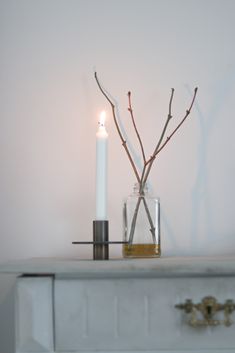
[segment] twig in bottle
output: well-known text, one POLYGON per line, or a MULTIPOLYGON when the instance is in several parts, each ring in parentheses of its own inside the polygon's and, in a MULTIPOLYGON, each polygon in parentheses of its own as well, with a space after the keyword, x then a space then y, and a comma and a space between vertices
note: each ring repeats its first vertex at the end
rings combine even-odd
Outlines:
MULTIPOLYGON (((155 227, 153 223, 149 209, 146 200, 144 196, 144 189, 143 191, 142 188, 143 177, 144 175, 146 162, 146 158, 144 149, 142 141, 136 124, 132 107, 131 94, 130 90, 128 93, 128 110, 130 113, 132 121, 140 146, 142 154, 143 160, 144 165, 142 174, 141 179, 139 183, 139 191, 142 190, 142 193, 141 196, 140 196, 144 204, 144 206, 150 226, 150 231, 152 235, 153 240, 154 244, 156 242, 155 231, 155 227)), ((138 213, 137 209, 136 217, 133 217, 133 218, 130 235, 131 235, 130 240, 131 240, 133 234, 134 236, 135 225, 138 213)), ((140 202, 138 205, 138 209, 139 209, 140 202)))
POLYGON ((163 149, 173 136, 179 129, 185 121, 190 114, 197 94, 198 89, 197 86, 194 90, 194 94, 190 105, 188 110, 186 110, 186 113, 178 125, 166 139, 164 142, 163 142, 169 123, 172 118, 172 105, 174 94, 174 88, 171 89, 171 93, 169 103, 168 115, 159 139, 155 148, 152 155, 148 160, 146 158, 142 141, 139 133, 137 128, 133 112, 131 100, 131 92, 128 92, 128 104, 129 102, 128 110, 130 113, 132 121, 140 146, 144 163, 142 172, 140 177, 135 164, 128 147, 126 141, 123 137, 116 115, 116 109, 115 105, 108 95, 104 90, 101 85, 95 71, 95 79, 99 88, 101 92, 111 105, 114 122, 123 146, 126 152, 134 172, 137 180, 139 184, 139 195, 134 212, 131 224, 129 239, 129 247, 133 242, 134 235, 136 224, 137 218, 141 201, 143 201, 147 216, 150 226, 150 230, 153 239, 153 243, 156 243, 155 228, 154 223, 153 223, 145 197, 144 189, 150 172, 153 164, 156 157, 163 149))
POLYGON ((163 129, 159 140, 152 156, 145 164, 143 170, 141 178, 140 187, 140 195, 134 212, 134 216, 133 216, 131 228, 129 240, 130 243, 133 242, 134 233, 136 224, 137 217, 139 209, 139 198, 141 201, 141 193, 144 189, 148 177, 151 170, 151 168, 156 157, 169 141, 172 136, 176 133, 185 121, 191 112, 196 96, 198 88, 196 87, 194 91, 194 94, 190 105, 188 110, 186 110, 186 114, 185 115, 177 126, 165 141, 161 146, 161 144, 167 129, 169 123, 172 117, 171 111, 172 109, 172 102, 174 93, 174 89, 172 87, 171 95, 169 103, 169 110, 166 122, 163 129))
MULTIPOLYGON (((152 160, 150 156, 150 159, 147 161, 145 160, 140 182, 139 196, 134 213, 134 215, 132 219, 131 227, 129 239, 130 244, 132 244, 134 236, 135 227, 141 199, 143 194, 148 175, 149 175, 150 170, 153 163, 154 159, 152 160), (146 173, 146 169, 148 165, 150 166, 151 167, 147 169, 146 173), (152 162, 151 166, 149 165, 150 161, 152 161, 152 162), (145 176, 146 174, 147 173, 147 177, 145 176)), ((154 155, 158 149, 163 139, 169 123, 172 118, 172 104, 174 93, 174 88, 171 89, 171 94, 169 104, 169 109, 167 119, 164 126, 156 147, 153 154, 154 155)), ((150 231, 152 234, 153 239, 153 243, 155 243, 156 242, 155 229, 150 213, 148 209, 147 204, 145 198, 144 199, 144 203, 146 211, 150 224, 150 231)))

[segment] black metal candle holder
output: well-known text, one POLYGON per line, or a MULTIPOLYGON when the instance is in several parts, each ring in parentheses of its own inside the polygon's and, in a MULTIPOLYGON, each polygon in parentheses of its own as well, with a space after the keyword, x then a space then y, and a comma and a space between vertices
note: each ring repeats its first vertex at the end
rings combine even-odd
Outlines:
POLYGON ((109 245, 112 244, 128 244, 128 242, 122 241, 109 241, 109 225, 108 220, 96 220, 94 221, 93 222, 93 241, 75 241, 71 243, 73 244, 86 245, 88 244, 93 245, 93 260, 109 260, 109 245))

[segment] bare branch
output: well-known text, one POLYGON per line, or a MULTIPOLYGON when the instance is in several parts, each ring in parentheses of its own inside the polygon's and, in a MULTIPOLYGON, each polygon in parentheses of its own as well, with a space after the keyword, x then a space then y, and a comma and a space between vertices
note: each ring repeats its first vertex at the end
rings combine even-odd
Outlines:
POLYGON ((129 102, 128 110, 130 113, 133 125, 140 145, 143 158, 144 164, 146 163, 146 159, 143 145, 140 135, 137 128, 133 112, 131 100, 131 93, 129 90, 128 95, 128 104, 129 102))
POLYGON ((135 120, 132 107, 131 96, 131 92, 128 92, 128 101, 129 103, 128 110, 130 113, 133 125, 140 145, 143 158, 144 164, 141 175, 140 176, 138 172, 136 166, 128 148, 125 140, 122 134, 116 115, 116 109, 115 105, 112 100, 102 87, 95 71, 95 79, 100 90, 111 106, 114 122, 123 146, 127 154, 138 182, 139 182, 139 196, 135 208, 131 224, 130 234, 129 235, 129 245, 132 245, 133 241, 137 218, 141 201, 143 201, 144 206, 149 222, 151 235, 152 233, 153 243, 156 243, 155 229, 147 203, 145 197, 145 193, 144 191, 145 185, 153 164, 156 157, 179 129, 185 121, 190 114, 196 97, 198 88, 195 88, 193 97, 190 105, 184 116, 180 122, 177 126, 167 138, 163 142, 169 123, 172 118, 172 105, 174 94, 174 88, 171 89, 171 94, 169 102, 168 115, 161 134, 156 146, 151 157, 147 161, 145 154, 143 144, 138 131, 135 120))
POLYGON ((167 138, 163 144, 162 145, 162 146, 155 150, 155 152, 149 161, 148 160, 149 165, 144 179, 144 183, 146 182, 150 171, 154 160, 155 160, 156 157, 166 145, 170 140, 172 137, 179 129, 185 121, 190 114, 197 94, 198 89, 197 86, 194 90, 194 94, 189 108, 190 109, 186 110, 186 114, 185 115, 181 121, 173 131, 167 138))
POLYGON ((101 86, 97 76, 97 75, 96 71, 94 75, 98 86, 101 92, 108 101, 110 104, 112 109, 112 113, 115 124, 117 130, 123 146, 126 152, 132 167, 138 182, 140 182, 140 177, 134 162, 129 150, 127 146, 126 140, 124 138, 121 132, 121 130, 118 123, 115 111, 115 105, 111 99, 109 97, 101 86))
POLYGON ((161 144, 167 129, 169 123, 172 118, 172 104, 174 93, 174 88, 171 89, 171 94, 169 103, 169 107, 167 119, 166 121, 163 129, 159 140, 154 151, 152 156, 150 158, 146 163, 147 166, 152 160, 154 155, 155 155, 159 148, 161 144))

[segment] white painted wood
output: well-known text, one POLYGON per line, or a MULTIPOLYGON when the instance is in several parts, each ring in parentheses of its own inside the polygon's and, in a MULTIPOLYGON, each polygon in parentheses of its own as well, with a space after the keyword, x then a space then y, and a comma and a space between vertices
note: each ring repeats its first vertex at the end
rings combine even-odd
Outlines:
POLYGON ((54 274, 59 277, 69 277, 86 278, 91 277, 95 278, 120 277, 163 277, 202 276, 220 276, 235 275, 235 257, 215 256, 217 257, 164 257, 156 259, 117 259, 106 261, 95 261, 60 258, 40 258, 16 261, 0 264, 0 272, 9 273, 45 274, 54 274))
MULTIPOLYGON (((183 350, 176 350, 172 351, 166 350, 151 351, 141 350, 139 350, 135 352, 138 353, 234 353, 234 349, 225 349, 222 351, 217 349, 212 351, 210 350, 195 350, 191 351, 187 350, 181 351, 183 350)), ((113 351, 113 350, 110 352, 110 350, 106 351, 102 350, 103 351, 93 350, 86 350, 84 351, 80 350, 78 351, 54 351, 49 353, 136 353, 134 352, 136 351, 129 351, 131 350, 126 351, 120 350, 122 351, 116 351, 118 350, 113 351)), ((45 353, 40 351, 36 353, 45 353)))
MULTIPOLYGON (((198 304, 204 296, 213 295, 222 303, 229 299, 235 300, 235 258, 218 258, 177 258, 146 260, 80 261, 45 259, 39 259, 7 264, 0 266, 0 271, 15 272, 22 272, 29 276, 18 278, 16 294, 16 353, 98 353, 183 353, 235 353, 235 324, 228 328, 223 326, 197 329, 188 326, 186 322, 186 314, 175 308, 175 304, 183 302, 189 298, 198 304)), ((218 318, 222 318, 222 314, 218 314, 218 318)), ((235 322, 235 313, 232 318, 235 322)))
POLYGON ((235 348, 235 336, 234 326, 196 329, 188 326, 184 320, 185 316, 182 312, 175 308, 175 304, 185 301, 189 297, 196 303, 208 295, 212 295, 222 302, 230 298, 235 299, 235 278, 204 278, 148 279, 107 279, 79 280, 55 279, 55 316, 56 349, 63 352, 67 349, 72 351, 77 350, 124 350, 136 351, 143 350, 173 350, 177 349, 190 350, 223 349, 235 348))
POLYGON ((53 320, 53 308, 52 293, 53 295, 52 287, 53 285, 51 277, 41 277, 37 278, 27 277, 20 277, 17 282, 16 297, 16 352, 22 353, 43 352, 50 352, 54 351, 53 320))
MULTIPOLYGON (((210 350, 195 350, 191 351, 187 350, 181 351, 183 350, 173 350, 175 351, 163 350, 154 351, 140 350, 136 351, 136 352, 137 353, 234 353, 234 349, 225 349, 222 351, 217 349, 212 351, 210 350)), ((103 351, 93 350, 80 350, 78 351, 61 351, 51 352, 54 353, 98 353, 134 353, 135 351, 129 351, 131 350, 125 351, 121 350, 121 351, 114 350, 110 351, 111 350, 106 351, 102 350, 103 351)))

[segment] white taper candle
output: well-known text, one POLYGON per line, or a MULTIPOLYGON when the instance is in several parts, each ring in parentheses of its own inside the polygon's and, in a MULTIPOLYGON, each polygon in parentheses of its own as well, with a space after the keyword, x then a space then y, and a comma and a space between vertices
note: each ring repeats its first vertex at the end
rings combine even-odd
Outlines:
POLYGON ((106 114, 103 110, 100 115, 99 122, 99 126, 98 130, 96 134, 96 220, 107 220, 107 155, 108 135, 105 126, 105 120, 106 114))

